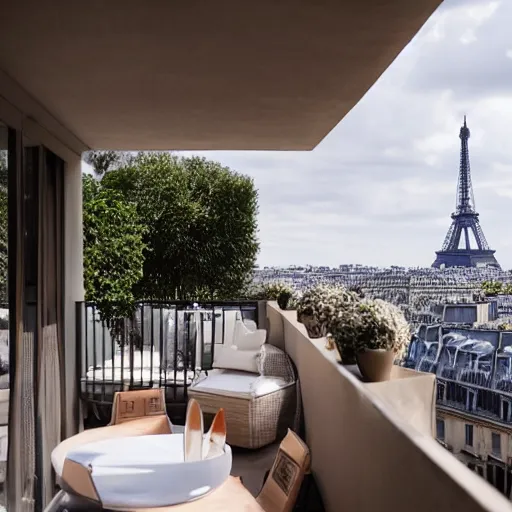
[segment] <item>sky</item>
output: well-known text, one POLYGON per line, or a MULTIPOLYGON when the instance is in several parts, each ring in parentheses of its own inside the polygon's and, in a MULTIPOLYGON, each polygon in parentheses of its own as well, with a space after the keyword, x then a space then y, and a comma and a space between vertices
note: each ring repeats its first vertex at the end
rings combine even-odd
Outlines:
POLYGON ((366 95, 312 152, 196 152, 252 177, 259 192, 259 235, 261 246, 258 262, 260 266, 303 264, 336 266, 345 263, 373 265, 430 266, 446 235, 455 206, 460 144, 458 136, 464 113, 471 131, 469 145, 475 202, 485 236, 503 268, 512 269, 512 132, 512 35, 510 28, 512 1, 446 0, 366 95))

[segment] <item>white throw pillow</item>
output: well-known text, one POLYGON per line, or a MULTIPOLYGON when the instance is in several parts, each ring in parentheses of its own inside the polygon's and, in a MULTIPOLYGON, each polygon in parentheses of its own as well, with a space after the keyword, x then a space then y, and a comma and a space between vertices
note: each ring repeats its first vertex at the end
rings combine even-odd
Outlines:
POLYGON ((214 355, 213 368, 237 370, 253 373, 259 373, 259 362, 261 347, 266 342, 266 330, 249 331, 242 321, 238 320, 235 322, 234 335, 231 344, 216 344, 214 350, 214 355))
POLYGON ((236 322, 232 344, 238 348, 238 350, 259 350, 266 340, 267 336, 266 330, 261 329, 253 330, 248 329, 244 322, 240 320, 236 322))
POLYGON ((230 346, 216 345, 214 355, 213 368, 227 369, 243 371, 254 373, 259 373, 259 364, 260 350, 238 350, 236 346, 230 346))

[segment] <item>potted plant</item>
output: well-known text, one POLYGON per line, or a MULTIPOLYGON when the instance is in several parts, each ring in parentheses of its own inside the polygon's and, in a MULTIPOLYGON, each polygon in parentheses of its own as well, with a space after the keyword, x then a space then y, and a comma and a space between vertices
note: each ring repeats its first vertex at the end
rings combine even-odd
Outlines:
POLYGON ((373 382, 381 381, 389 379, 394 360, 401 357, 406 350, 410 337, 410 331, 409 326, 401 310, 388 302, 378 299, 374 300, 364 299, 350 309, 345 310, 343 314, 337 315, 331 324, 331 334, 338 348, 343 364, 350 364, 357 363, 364 379, 373 382))
POLYGON ((287 302, 286 308, 284 309, 289 310, 297 310, 298 304, 299 301, 301 296, 300 292, 294 291, 293 292, 287 302))
POLYGON ((351 308, 360 300, 355 293, 350 292, 341 286, 334 286, 320 285, 304 292, 297 302, 297 320, 304 325, 310 338, 319 338, 327 336, 330 331, 330 325, 334 318, 339 315, 344 311, 351 308))
POLYGON ((279 292, 277 296, 277 302, 280 309, 285 310, 289 309, 291 303, 294 296, 294 292, 291 288, 287 287, 283 287, 279 292))
POLYGON ((278 281, 271 282, 254 286, 247 292, 247 298, 257 300, 277 301, 280 308, 283 310, 289 309, 291 303, 294 296, 294 290, 286 284, 278 281))

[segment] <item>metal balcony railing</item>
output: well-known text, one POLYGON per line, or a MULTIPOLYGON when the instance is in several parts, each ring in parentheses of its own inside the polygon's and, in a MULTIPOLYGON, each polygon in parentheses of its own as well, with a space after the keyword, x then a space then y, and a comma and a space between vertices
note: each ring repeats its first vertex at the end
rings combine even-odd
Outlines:
POLYGON ((233 339, 238 325, 242 323, 249 329, 259 328, 258 301, 239 301, 235 302, 137 302, 133 317, 123 319, 114 326, 108 326, 101 320, 96 304, 77 302, 78 362, 78 384, 81 399, 86 406, 96 411, 103 406, 108 409, 112 404, 114 393, 118 391, 157 387, 165 389, 166 399, 169 411, 175 406, 181 411, 186 404, 188 387, 204 372, 212 368, 215 347, 233 339))

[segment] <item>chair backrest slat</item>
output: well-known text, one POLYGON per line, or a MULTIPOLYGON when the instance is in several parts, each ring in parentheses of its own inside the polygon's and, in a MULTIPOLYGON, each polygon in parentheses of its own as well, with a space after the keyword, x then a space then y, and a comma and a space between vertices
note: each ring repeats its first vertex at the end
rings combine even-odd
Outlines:
POLYGON ((157 416, 166 415, 165 397, 163 388, 157 389, 149 389, 117 392, 114 397, 110 426, 149 416, 157 416))

